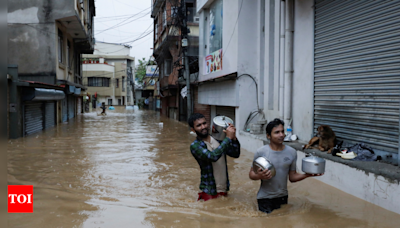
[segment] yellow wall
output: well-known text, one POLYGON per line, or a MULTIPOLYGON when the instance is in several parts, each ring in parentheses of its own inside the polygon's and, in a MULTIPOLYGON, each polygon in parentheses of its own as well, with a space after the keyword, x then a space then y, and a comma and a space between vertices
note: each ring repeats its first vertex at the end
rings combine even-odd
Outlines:
POLYGON ((113 96, 113 86, 116 85, 112 82, 113 74, 112 72, 102 71, 83 71, 83 82, 84 84, 87 88, 87 92, 91 93, 89 94, 94 94, 96 91, 99 95, 104 96, 113 96), (110 78, 110 86, 108 87, 94 87, 88 86, 88 77, 93 77, 91 76, 110 78))

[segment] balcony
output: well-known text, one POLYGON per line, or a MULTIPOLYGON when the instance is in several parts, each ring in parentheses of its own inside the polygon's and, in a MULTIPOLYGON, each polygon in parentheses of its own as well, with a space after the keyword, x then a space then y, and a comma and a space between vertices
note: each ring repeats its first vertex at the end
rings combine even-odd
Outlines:
POLYGON ((163 2, 165 1, 163 0, 153 0, 152 3, 151 17, 154 18, 155 18, 155 17, 159 11, 163 2))
POLYGON ((69 9, 66 13, 62 15, 63 17, 57 20, 65 27, 67 31, 75 41, 77 48, 79 48, 83 54, 92 54, 94 50, 93 19, 95 15, 95 5, 94 0, 75 0, 73 8, 69 9))
POLYGON ((160 80, 160 86, 161 90, 168 88, 169 82, 168 84, 169 80, 169 77, 165 76, 166 77, 162 77, 160 80))

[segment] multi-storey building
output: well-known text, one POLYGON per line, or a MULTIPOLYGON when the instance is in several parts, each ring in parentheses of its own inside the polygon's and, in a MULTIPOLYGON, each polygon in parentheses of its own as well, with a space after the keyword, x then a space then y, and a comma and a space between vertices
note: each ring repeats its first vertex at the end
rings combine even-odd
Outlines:
MULTIPOLYGON (((182 60, 183 54, 182 41, 183 35, 187 36, 188 44, 187 55, 189 59, 189 68, 193 78, 197 75, 198 69, 198 51, 199 27, 195 0, 153 0, 152 5, 151 16, 154 20, 154 42, 153 55, 158 65, 159 71, 159 90, 161 102, 161 114, 179 120, 186 120, 187 100, 180 95, 180 91, 187 85, 183 78, 184 64, 182 60), (185 16, 185 11, 187 16, 187 34, 181 30, 184 28, 183 20, 185 16)), ((192 96, 195 95, 193 91, 192 96)))
POLYGON ((93 53, 93 18, 95 14, 95 5, 94 0, 82 0, 60 1, 53 0, 45 1, 36 0, 28 1, 17 0, 8 2, 8 48, 9 78, 10 126, 10 137, 15 138, 34 133, 54 126, 58 123, 65 122, 75 117, 81 106, 81 91, 87 89, 82 84, 81 54, 88 54, 93 53))
POLYGON ((92 107, 98 107, 103 101, 107 105, 120 106, 133 105, 133 90, 134 71, 133 69, 135 64, 134 57, 129 56, 130 52, 131 46, 112 43, 98 42, 95 45, 95 50, 93 54, 87 54, 83 55, 83 83, 88 88, 87 92, 90 96, 92 107))

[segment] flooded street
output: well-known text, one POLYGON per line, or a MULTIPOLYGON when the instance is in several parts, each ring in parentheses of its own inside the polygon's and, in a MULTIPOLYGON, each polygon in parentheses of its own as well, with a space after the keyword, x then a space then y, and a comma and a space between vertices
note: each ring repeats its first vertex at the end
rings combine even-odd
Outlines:
POLYGON ((228 159, 228 165, 231 187, 228 197, 204 202, 196 202, 200 175, 198 164, 189 152, 189 145, 194 139, 185 124, 162 117, 151 111, 127 110, 120 108, 115 111, 108 111, 108 116, 99 116, 95 113, 80 115, 68 124, 62 124, 52 129, 24 138, 8 141, 8 185, 34 185, 34 214, 9 214, 9 227, 205 227, 209 228, 224 227, 378 227, 398 227, 400 223, 400 215, 391 212, 359 199, 311 178, 298 183, 289 184, 289 204, 269 215, 257 211, 256 197, 260 182, 248 179, 248 173, 254 153, 243 150, 239 159, 228 159))

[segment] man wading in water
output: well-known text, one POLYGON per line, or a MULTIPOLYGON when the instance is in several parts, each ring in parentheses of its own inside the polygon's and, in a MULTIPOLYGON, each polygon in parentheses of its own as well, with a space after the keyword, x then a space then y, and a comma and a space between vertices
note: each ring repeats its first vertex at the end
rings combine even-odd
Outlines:
POLYGON ((106 110, 105 112, 106 109, 105 102, 102 102, 102 106, 100 107, 103 111, 101 113, 102 115, 106 115, 106 110))
POLYGON ((296 172, 296 165, 297 155, 296 150, 289 146, 283 145, 283 141, 285 136, 284 129, 284 122, 279 119, 274 119, 273 121, 269 122, 266 128, 267 136, 271 143, 258 149, 254 156, 254 160, 262 156, 268 159, 274 166, 276 171, 276 175, 273 178, 269 170, 264 170, 258 169, 256 174, 253 169, 253 167, 251 167, 249 174, 250 179, 255 180, 261 180, 261 185, 257 195, 258 206, 260 211, 267 213, 271 213, 275 209, 280 208, 282 204, 287 204, 288 200, 287 181, 288 175, 291 182, 297 182, 311 176, 319 176, 323 174, 300 174, 296 172))
POLYGON ((191 128, 197 135, 197 137, 191 145, 190 150, 200 167, 201 171, 200 192, 198 195, 198 200, 203 200, 205 201, 216 198, 220 196, 227 196, 227 192, 229 191, 229 182, 226 155, 236 158, 240 157, 240 145, 236 137, 236 129, 231 123, 225 131, 227 137, 220 142, 209 135, 209 126, 203 114, 193 113, 188 120, 188 123, 191 128))

